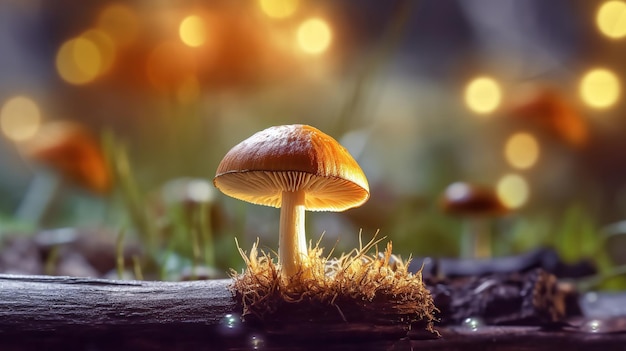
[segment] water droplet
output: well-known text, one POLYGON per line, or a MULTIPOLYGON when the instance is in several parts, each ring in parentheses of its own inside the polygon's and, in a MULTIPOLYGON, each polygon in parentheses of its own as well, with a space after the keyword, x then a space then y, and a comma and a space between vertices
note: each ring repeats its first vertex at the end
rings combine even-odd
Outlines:
POLYGON ((601 321, 596 319, 592 319, 584 323, 581 329, 584 331, 592 333, 599 333, 602 327, 602 323, 601 321))
POLYGON ((477 331, 486 324, 484 322, 481 318, 477 317, 468 317, 462 322, 462 326, 471 330, 472 331, 477 331))
POLYGON ((225 326, 230 329, 235 328, 238 323, 239 323, 240 319, 238 315, 234 314, 228 314, 226 315, 225 315, 222 321, 225 326))
POLYGON ((232 314, 227 314, 220 320, 219 325, 219 333, 224 336, 236 336, 242 333, 243 329, 241 317, 239 314, 234 313, 232 314))
POLYGON ((587 320, 579 327, 582 332, 593 333, 622 333, 626 332, 626 317, 612 317, 608 318, 600 318, 602 319, 595 318, 587 320))
POLYGON ((259 350, 263 349, 263 344, 264 346, 265 341, 261 336, 257 335, 252 335, 250 338, 250 346, 255 350, 259 350))

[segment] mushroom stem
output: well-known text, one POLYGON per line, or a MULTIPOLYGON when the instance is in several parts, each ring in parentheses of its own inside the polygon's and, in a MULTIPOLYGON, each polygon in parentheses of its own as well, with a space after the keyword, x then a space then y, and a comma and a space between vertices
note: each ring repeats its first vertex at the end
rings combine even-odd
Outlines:
POLYGON ((461 257, 469 259, 480 259, 491 258, 492 254, 491 245, 491 235, 488 221, 486 221, 482 218, 468 218, 464 224, 463 235, 461 249, 461 257))
POLYGON ((297 191, 282 191, 282 202, 280 216, 279 243, 279 262, 281 267, 282 277, 287 278, 296 275, 301 269, 303 260, 307 254, 305 231, 305 192, 301 190, 297 191))

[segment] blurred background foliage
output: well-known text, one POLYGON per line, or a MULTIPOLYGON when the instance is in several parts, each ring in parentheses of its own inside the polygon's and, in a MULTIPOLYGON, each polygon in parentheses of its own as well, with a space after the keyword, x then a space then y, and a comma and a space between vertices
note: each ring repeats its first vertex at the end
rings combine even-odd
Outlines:
MULTIPOLYGON (((211 180, 222 156, 235 144, 269 125, 308 123, 339 139, 361 165, 371 184, 371 199, 362 207, 342 213, 308 213, 308 237, 315 241, 324 232, 323 246, 346 251, 356 246, 360 230, 367 239, 379 231, 394 242, 394 251, 403 256, 459 256, 466 217, 447 214, 439 207, 445 187, 459 180, 491 188, 508 209, 505 214, 483 218, 492 233, 492 255, 511 255, 542 246, 555 247, 565 261, 592 259, 605 271, 625 260, 619 224, 626 216, 626 127, 622 86, 626 53, 626 1, 580 0, 347 1, 268 0, 248 1, 75 1, 11 0, 0 3, 0 234, 4 238, 54 232, 51 248, 64 240, 59 228, 71 228, 116 244, 118 274, 128 266, 135 276, 158 271, 158 278, 173 279, 185 269, 204 267, 217 275, 242 266, 233 237, 246 249, 259 237, 263 248, 276 251, 279 210, 233 201, 212 188, 211 180), (70 122, 88 136, 71 146, 49 146, 63 133, 45 127, 61 121, 70 122), (102 146, 104 167, 82 150, 91 143, 102 146), (119 253, 135 244, 138 250, 127 257, 119 253)), ((46 260, 59 259, 46 250, 46 260)))

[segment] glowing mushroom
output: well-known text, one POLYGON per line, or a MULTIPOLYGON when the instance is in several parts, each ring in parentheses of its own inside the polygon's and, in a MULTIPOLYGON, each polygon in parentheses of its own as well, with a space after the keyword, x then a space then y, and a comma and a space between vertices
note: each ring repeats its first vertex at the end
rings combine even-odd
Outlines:
POLYGON ((44 214, 46 209, 54 194, 63 182, 68 182, 95 193, 100 194, 107 193, 111 188, 112 182, 110 172, 97 138, 84 127, 76 123, 65 121, 56 121, 42 125, 38 132, 31 138, 18 145, 25 158, 46 167, 35 174, 35 179, 17 212, 18 218, 29 219, 38 222, 44 214))
POLYGON ((307 253, 305 233, 305 210, 316 211, 341 211, 362 205, 369 197, 369 186, 364 173, 348 151, 333 138, 313 127, 305 125, 284 125, 271 127, 255 134, 232 148, 225 156, 219 165, 214 180, 214 185, 225 194, 251 203, 281 208, 279 236, 279 261, 283 278, 288 278, 299 273, 306 261, 307 253))

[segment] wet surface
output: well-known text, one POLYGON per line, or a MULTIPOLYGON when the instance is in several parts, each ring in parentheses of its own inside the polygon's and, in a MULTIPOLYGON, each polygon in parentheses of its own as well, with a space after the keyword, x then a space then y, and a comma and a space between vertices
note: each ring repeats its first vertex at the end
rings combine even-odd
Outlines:
POLYGON ((606 317, 611 317, 626 316, 626 292, 590 292, 583 294, 579 300, 583 315, 589 317, 601 318, 606 317))

